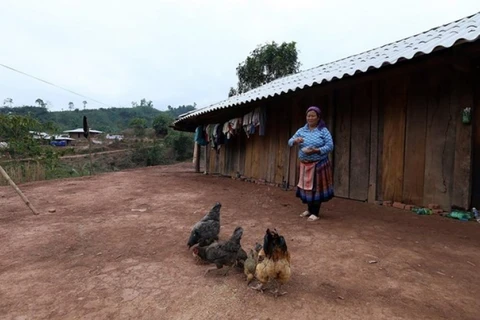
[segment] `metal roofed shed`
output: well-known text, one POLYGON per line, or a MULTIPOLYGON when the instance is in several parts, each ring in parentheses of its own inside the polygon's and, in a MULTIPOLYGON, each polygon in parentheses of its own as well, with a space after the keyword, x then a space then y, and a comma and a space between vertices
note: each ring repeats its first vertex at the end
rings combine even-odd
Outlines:
POLYGON ((335 196, 405 208, 430 206, 448 211, 453 207, 468 209, 480 206, 480 70, 480 12, 470 16, 428 31, 369 51, 294 74, 204 108, 180 116, 174 123, 177 130, 194 131, 199 138, 195 146, 195 170, 199 171, 201 153, 205 157, 204 171, 229 176, 233 178, 292 189, 298 181, 298 163, 296 147, 290 149, 286 143, 293 133, 305 123, 305 111, 309 105, 320 105, 327 126, 334 139, 334 151, 331 155, 334 173, 335 196), (222 131, 228 133, 220 140, 222 131))

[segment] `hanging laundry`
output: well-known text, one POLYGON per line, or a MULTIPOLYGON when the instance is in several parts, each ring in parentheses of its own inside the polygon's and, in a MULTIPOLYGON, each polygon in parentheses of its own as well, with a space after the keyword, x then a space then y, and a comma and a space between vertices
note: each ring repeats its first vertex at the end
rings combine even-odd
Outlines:
POLYGON ((221 145, 225 144, 225 136, 222 131, 223 127, 221 124, 215 124, 214 126, 213 124, 212 143, 212 148, 216 150, 218 154, 221 145))
POLYGON ((230 133, 230 126, 229 121, 228 121, 223 124, 222 132, 225 136, 226 134, 227 139, 230 139, 231 134, 230 133))
MULTIPOLYGON (((250 113, 245 114, 242 122, 243 128, 248 138, 252 131, 251 128, 253 112, 248 112, 250 113)), ((253 132, 254 134, 254 129, 253 132)))
POLYGON ((206 135, 206 138, 208 142, 209 143, 213 146, 213 131, 214 125, 210 124, 209 123, 206 127, 205 131, 206 135))
POLYGON ((233 131, 236 131, 241 128, 242 124, 242 118, 235 118, 231 120, 230 121, 231 127, 233 131))
POLYGON ((200 126, 197 126, 195 133, 194 141, 198 144, 202 146, 204 146, 208 144, 208 139, 206 139, 206 136, 204 130, 204 126, 202 125, 198 125, 200 126))

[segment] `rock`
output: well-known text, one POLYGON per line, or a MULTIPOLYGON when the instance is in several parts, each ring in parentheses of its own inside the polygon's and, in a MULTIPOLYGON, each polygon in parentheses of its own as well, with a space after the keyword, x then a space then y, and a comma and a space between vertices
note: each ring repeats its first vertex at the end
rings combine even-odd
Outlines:
POLYGON ((404 210, 403 209, 405 208, 405 204, 404 204, 400 202, 394 202, 393 205, 393 207, 400 209, 404 210))
POLYGON ((49 214, 50 213, 52 213, 56 212, 56 209, 55 208, 52 208, 48 209, 49 214))
POLYGON ((393 202, 391 201, 383 201, 383 206, 392 206, 393 202))

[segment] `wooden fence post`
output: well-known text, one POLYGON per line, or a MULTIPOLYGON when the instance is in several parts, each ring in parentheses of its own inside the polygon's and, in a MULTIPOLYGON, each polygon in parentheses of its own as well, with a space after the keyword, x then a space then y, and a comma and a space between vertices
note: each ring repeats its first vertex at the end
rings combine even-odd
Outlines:
POLYGON ((33 206, 27 198, 17 186, 14 182, 9 176, 2 166, 0 166, 0 172, 2 175, 13 188, 20 196, 24 202, 31 210, 35 215, 38 215, 39 213, 33 206))

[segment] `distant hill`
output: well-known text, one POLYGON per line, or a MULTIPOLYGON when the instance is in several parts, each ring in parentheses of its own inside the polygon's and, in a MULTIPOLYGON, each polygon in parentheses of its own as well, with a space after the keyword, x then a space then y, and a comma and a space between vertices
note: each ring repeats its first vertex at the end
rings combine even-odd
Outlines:
POLYGON ((82 127, 82 120, 84 115, 88 117, 90 127, 95 130, 99 130, 109 133, 118 133, 127 128, 131 120, 135 118, 145 119, 148 127, 152 127, 152 122, 155 117, 163 113, 168 115, 173 119, 181 114, 195 109, 195 105, 186 105, 175 108, 169 106, 167 111, 161 111, 153 107, 151 103, 147 105, 136 105, 130 108, 110 108, 90 109, 82 110, 76 109, 72 111, 50 111, 45 107, 33 106, 11 107, 0 107, 0 113, 6 114, 27 115, 37 119, 44 124, 50 123, 57 127, 59 131, 73 129, 82 127))

